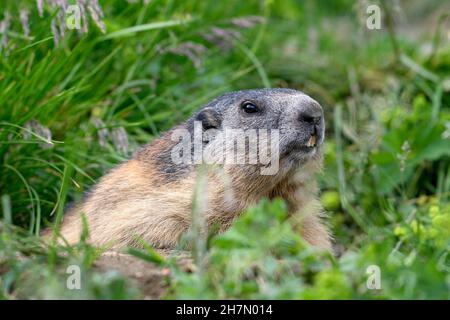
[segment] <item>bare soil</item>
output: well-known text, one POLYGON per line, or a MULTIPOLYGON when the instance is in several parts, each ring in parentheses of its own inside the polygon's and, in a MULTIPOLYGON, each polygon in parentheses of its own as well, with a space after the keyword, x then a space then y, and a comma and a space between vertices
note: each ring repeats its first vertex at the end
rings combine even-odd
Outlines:
MULTIPOLYGON (((166 267, 162 267, 152 263, 147 262, 134 256, 113 251, 107 251, 94 262, 94 266, 98 271, 103 272, 110 270, 114 270, 124 275, 129 279, 131 284, 137 287, 141 290, 144 299, 159 299, 168 291, 168 282, 170 275, 170 269, 166 267)), ((195 267, 187 252, 174 252, 170 250, 158 250, 158 253, 165 257, 176 255, 177 263, 181 268, 187 272, 192 272, 195 267)))

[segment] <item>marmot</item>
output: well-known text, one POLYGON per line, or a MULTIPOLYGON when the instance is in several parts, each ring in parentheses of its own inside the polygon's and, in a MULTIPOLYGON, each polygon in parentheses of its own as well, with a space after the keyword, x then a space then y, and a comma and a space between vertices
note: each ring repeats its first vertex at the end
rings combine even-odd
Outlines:
MULTIPOLYGON (((139 246, 139 237, 156 248, 174 248, 181 237, 191 226, 194 195, 202 166, 201 161, 174 161, 174 148, 179 147, 179 141, 173 137, 176 131, 194 134, 196 122, 201 124, 200 133, 212 129, 219 133, 228 128, 259 131, 266 130, 278 131, 279 136, 276 142, 278 162, 275 172, 263 175, 261 169, 273 164, 249 163, 226 163, 209 166, 221 170, 207 170, 205 188, 199 192, 206 202, 202 212, 206 227, 219 226, 219 232, 225 231, 240 214, 264 197, 270 199, 280 197, 286 201, 290 218, 305 240, 313 245, 331 251, 331 237, 321 220, 323 210, 316 197, 317 189, 314 175, 321 167, 322 159, 320 148, 324 139, 324 116, 320 104, 304 93, 291 89, 255 89, 227 93, 213 100, 199 110, 185 122, 173 128, 156 140, 137 151, 132 159, 120 165, 104 176, 93 188, 80 205, 66 213, 61 228, 61 235, 69 244, 79 242, 82 227, 81 214, 85 214, 88 222, 90 243, 99 246, 108 246, 114 250, 129 246, 139 246)), ((216 152, 219 147, 213 138, 203 138, 201 143, 205 150, 216 152)), ((255 150, 246 139, 245 150, 255 150)), ((194 154, 194 146, 188 150, 189 155, 194 154)))

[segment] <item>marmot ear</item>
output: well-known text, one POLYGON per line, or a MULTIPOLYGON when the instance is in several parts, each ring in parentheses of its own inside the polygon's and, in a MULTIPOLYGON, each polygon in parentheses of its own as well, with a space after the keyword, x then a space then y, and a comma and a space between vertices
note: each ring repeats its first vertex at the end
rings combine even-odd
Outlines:
POLYGON ((197 121, 201 121, 203 129, 206 130, 214 128, 217 129, 220 127, 221 123, 221 118, 218 112, 211 108, 205 108, 196 115, 195 120, 197 121))

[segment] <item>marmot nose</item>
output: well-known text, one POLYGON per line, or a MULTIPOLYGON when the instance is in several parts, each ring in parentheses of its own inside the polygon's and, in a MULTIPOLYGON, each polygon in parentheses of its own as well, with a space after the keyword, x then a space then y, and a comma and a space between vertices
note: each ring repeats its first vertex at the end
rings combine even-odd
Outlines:
POLYGON ((303 101, 299 106, 297 116, 298 121, 304 125, 318 126, 322 123, 323 119, 323 111, 321 105, 314 100, 310 99, 306 101, 303 101))
POLYGON ((315 107, 313 108, 307 108, 303 110, 300 111, 299 116, 299 121, 305 123, 312 125, 319 125, 322 119, 322 112, 321 107, 315 107))
POLYGON ((301 113, 299 117, 299 119, 301 122, 305 122, 309 124, 319 124, 321 120, 322 117, 321 114, 314 115, 310 113, 301 113))

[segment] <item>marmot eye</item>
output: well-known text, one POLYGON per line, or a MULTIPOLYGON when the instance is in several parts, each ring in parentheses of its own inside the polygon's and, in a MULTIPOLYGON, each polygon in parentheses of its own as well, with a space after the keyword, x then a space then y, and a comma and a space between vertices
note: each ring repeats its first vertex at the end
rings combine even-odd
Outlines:
POLYGON ((247 113, 254 113, 259 112, 259 108, 254 104, 250 102, 244 102, 242 105, 242 109, 247 113))

